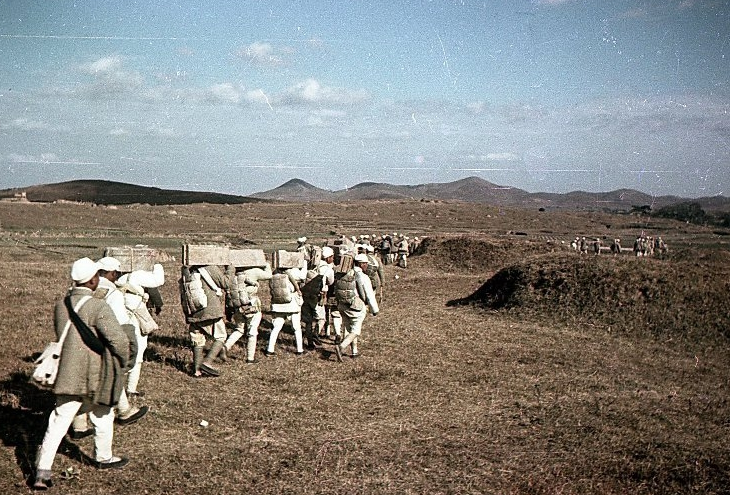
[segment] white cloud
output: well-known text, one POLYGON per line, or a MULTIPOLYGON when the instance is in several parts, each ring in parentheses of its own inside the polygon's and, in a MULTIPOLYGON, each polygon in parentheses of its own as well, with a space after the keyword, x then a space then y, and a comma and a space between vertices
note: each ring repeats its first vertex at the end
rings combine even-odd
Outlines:
POLYGON ((342 88, 329 87, 321 85, 317 80, 310 78, 291 87, 284 92, 283 98, 285 102, 293 104, 342 104, 347 105, 359 103, 370 99, 369 93, 364 90, 350 90, 342 88))
POLYGON ((210 99, 217 102, 230 103, 236 104, 240 102, 242 95, 242 90, 231 83, 223 83, 219 84, 215 84, 209 88, 210 95, 210 99))
POLYGON ((82 71, 92 74, 107 73, 117 71, 122 68, 122 59, 118 56, 110 56, 108 57, 104 57, 95 61, 81 66, 82 71))
POLYGON ((9 123, 1 125, 3 129, 15 128, 27 131, 48 129, 49 126, 45 123, 40 121, 29 120, 24 118, 17 118, 9 123))
POLYGON ((269 43, 259 42, 254 42, 248 46, 239 50, 238 55, 252 64, 261 67, 279 67, 285 65, 285 61, 282 55, 288 55, 294 51, 287 47, 277 49, 269 43))
POLYGON ((121 128, 114 128, 116 129, 112 129, 109 131, 109 135, 114 136, 120 136, 129 135, 129 131, 127 129, 121 128))

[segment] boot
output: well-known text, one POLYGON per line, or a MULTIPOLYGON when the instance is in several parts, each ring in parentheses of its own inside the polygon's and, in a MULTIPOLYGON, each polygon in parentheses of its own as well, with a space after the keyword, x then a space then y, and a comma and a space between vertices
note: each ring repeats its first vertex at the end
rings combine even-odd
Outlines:
POLYGON ((214 341, 203 362, 200 366, 200 371, 210 376, 220 376, 220 371, 211 365, 214 361, 224 346, 224 343, 220 341, 214 341))
POLYGON ((204 355, 204 347, 200 346, 194 346, 192 350, 193 350, 193 376, 200 376, 200 367, 203 361, 204 355))

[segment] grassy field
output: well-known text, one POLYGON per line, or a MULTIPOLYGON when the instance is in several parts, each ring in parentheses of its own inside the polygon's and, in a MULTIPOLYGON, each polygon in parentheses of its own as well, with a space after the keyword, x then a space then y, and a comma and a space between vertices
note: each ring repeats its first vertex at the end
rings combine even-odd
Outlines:
MULTIPOLYGON (((728 247, 723 236, 709 229, 676 222, 590 212, 501 209, 478 205, 413 201, 303 205, 263 205, 105 208, 86 205, 0 205, 0 288, 3 344, 0 348, 0 493, 24 493, 53 400, 52 394, 28 384, 32 357, 52 338, 52 306, 67 288, 70 264, 80 256, 100 257, 104 246, 144 243, 177 257, 182 242, 222 242, 291 249, 300 234, 319 242, 336 234, 400 232, 432 238, 425 253, 413 257, 407 271, 388 266, 382 314, 365 322, 360 359, 339 363, 319 352, 296 357, 290 332, 281 337, 277 356, 246 366, 242 347, 236 347, 218 379, 193 379, 188 373, 191 357, 177 287, 179 261, 165 261, 167 277, 159 332, 152 335, 140 386, 152 411, 141 423, 115 429, 115 453, 131 457, 131 464, 121 471, 98 471, 80 462, 81 452, 91 453, 93 440, 65 441, 53 467, 57 493, 513 493, 547 494, 622 493, 730 493, 730 360, 726 312, 713 297, 728 293, 728 247), (665 260, 579 258, 566 246, 576 235, 621 237, 627 247, 642 230, 668 240, 671 256, 665 260), (655 279, 677 287, 671 300, 635 297, 642 285, 655 279), (495 273, 516 287, 503 308, 491 306, 495 273), (651 326, 661 314, 671 314, 660 331, 635 332, 632 314, 651 326), (538 281, 551 280, 559 272, 569 290, 546 290, 538 281), (60 474, 71 467, 79 475, 63 480, 60 474), (593 290, 603 284, 619 288, 612 292, 593 290), (467 304, 446 305, 455 299, 469 299, 467 304)), ((264 347, 270 325, 264 321, 258 348, 264 347)))

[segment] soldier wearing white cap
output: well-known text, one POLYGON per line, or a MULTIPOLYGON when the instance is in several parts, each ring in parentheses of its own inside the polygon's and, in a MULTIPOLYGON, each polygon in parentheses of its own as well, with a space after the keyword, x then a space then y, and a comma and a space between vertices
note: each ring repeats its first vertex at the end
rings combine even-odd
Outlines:
POLYGON ((358 253, 355 257, 355 267, 336 282, 335 287, 339 310, 343 320, 343 328, 346 334, 344 340, 335 346, 335 350, 338 361, 342 361, 343 351, 350 345, 353 359, 359 357, 358 340, 368 308, 373 316, 377 316, 379 309, 369 277, 363 272, 367 268, 368 260, 367 255, 358 253))
POLYGON ((409 248, 408 237, 402 235, 397 245, 397 266, 403 268, 407 268, 407 259, 409 252, 409 248))
POLYGON ((129 273, 123 273, 116 283, 118 287, 124 294, 125 304, 130 314, 130 319, 135 328, 135 333, 138 344, 138 350, 135 360, 135 364, 129 374, 127 392, 132 396, 137 395, 142 365, 144 360, 144 353, 147 348, 149 332, 159 329, 150 314, 147 303, 149 298, 148 289, 157 289, 165 283, 164 269, 161 264, 155 263, 151 270, 135 270, 129 273))
POLYGON ((307 339, 307 348, 311 350, 319 343, 319 337, 323 334, 326 321, 325 303, 329 286, 334 283, 334 252, 332 248, 325 245, 322 249, 322 258, 315 269, 307 272, 307 280, 302 290, 303 301, 302 310, 302 320, 305 324, 305 335, 307 339))
MULTIPOLYGON (((121 327, 125 331, 130 342, 132 351, 130 363, 134 362, 135 356, 139 354, 139 340, 136 336, 137 328, 125 304, 125 297, 122 291, 118 290, 116 283, 121 274, 121 266, 119 261, 112 257, 105 257, 97 261, 99 277, 99 283, 94 296, 105 300, 112 309, 121 327)), ((127 385, 120 394, 117 409, 117 422, 123 425, 132 424, 146 415, 149 410, 148 406, 138 407, 134 406, 129 402, 127 385)), ((74 420, 71 435, 75 439, 82 438, 91 434, 92 430, 88 429, 87 414, 77 416, 74 420)), ((126 375, 128 385, 131 370, 126 375)))
POLYGON ((36 458, 36 469, 33 489, 44 490, 52 485, 51 479, 53 462, 58 448, 77 413, 88 412, 94 427, 94 457, 96 467, 101 469, 120 468, 128 463, 128 459, 114 456, 112 452, 114 421, 114 410, 124 385, 122 378, 130 359, 130 342, 109 305, 103 299, 92 297, 99 284, 99 265, 88 258, 82 258, 72 264, 71 275, 74 284, 67 297, 57 302, 55 309, 55 326, 57 338, 61 336, 68 324, 53 392, 56 396, 56 404, 50 415, 47 428, 36 458), (72 312, 78 316, 78 323, 70 324, 72 312), (83 325, 84 330, 80 330, 77 325, 83 325))

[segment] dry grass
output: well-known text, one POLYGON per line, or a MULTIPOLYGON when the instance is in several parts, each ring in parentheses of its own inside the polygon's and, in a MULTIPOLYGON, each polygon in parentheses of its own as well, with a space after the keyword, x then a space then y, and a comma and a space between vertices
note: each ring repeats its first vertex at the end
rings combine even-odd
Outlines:
MULTIPOLYGON (((175 283, 178 266, 170 261, 160 331, 152 339, 141 383, 153 412, 139 424, 116 428, 115 451, 133 458, 127 469, 101 473, 79 462, 78 448, 90 453, 91 439, 67 443, 53 466, 59 493, 450 493, 728 493, 730 467, 728 386, 730 379, 727 338, 721 335, 680 338, 612 331, 559 318, 548 293, 517 291, 512 299, 523 311, 495 310, 472 305, 447 307, 447 301, 478 293, 496 272, 511 266, 529 282, 552 273, 589 273, 625 284, 639 279, 628 259, 626 273, 597 264, 571 264, 559 242, 581 232, 600 234, 610 223, 612 236, 623 222, 626 236, 636 227, 635 220, 592 213, 552 215, 516 210, 502 211, 472 205, 401 203, 343 204, 335 221, 325 205, 301 205, 176 208, 187 224, 155 207, 109 210, 85 208, 79 221, 78 206, 43 207, 42 214, 0 206, 0 260, 6 268, 0 271, 4 345, 0 350, 0 492, 23 492, 53 397, 27 384, 30 354, 40 350, 51 335, 51 307, 64 290, 69 262, 82 255, 98 256, 103 245, 143 241, 176 253, 176 245, 198 229, 208 238, 244 237, 265 246, 292 241, 301 231, 323 239, 333 231, 357 233, 367 225, 378 230, 433 234, 441 230, 468 235, 473 244, 456 244, 447 236, 437 241, 405 271, 389 267, 383 314, 366 320, 361 358, 340 364, 317 353, 298 358, 292 353, 291 334, 281 336, 279 354, 252 366, 243 363, 243 348, 236 348, 220 379, 195 380, 185 373, 191 361, 175 283), (59 473, 68 466, 81 471, 81 479, 61 480, 59 473), (509 230, 525 232, 528 236, 506 234, 509 230)), ((722 251, 689 252, 683 243, 713 245, 712 235, 697 227, 664 223, 655 227, 678 248, 664 275, 670 283, 691 275, 675 268, 685 255, 714 283, 724 276, 722 251)), ((595 299, 591 312, 609 308, 595 299)), ((259 348, 269 335, 263 328, 259 348)), ((567 307, 573 296, 560 300, 567 307)))

